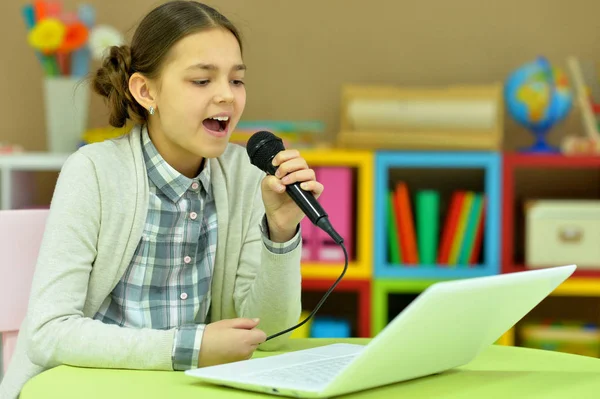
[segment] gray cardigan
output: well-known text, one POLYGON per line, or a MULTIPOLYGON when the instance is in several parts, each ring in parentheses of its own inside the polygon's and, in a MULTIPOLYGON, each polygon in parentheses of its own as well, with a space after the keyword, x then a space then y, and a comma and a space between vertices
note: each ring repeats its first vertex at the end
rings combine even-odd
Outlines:
MULTIPOLYGON (((133 329, 104 324, 91 318, 114 287, 127 267, 141 236, 147 212, 148 190, 147 176, 141 149, 140 127, 136 126, 127 136, 84 146, 68 158, 61 171, 55 189, 36 269, 26 318, 21 328, 15 353, 0 387, 0 399, 16 399, 24 384, 31 378, 46 369, 63 364, 86 367, 163 370, 172 370, 172 354, 174 330, 133 329)), ((273 254, 263 244, 259 226, 264 213, 260 185, 264 173, 251 164, 243 147, 230 143, 223 155, 209 161, 218 218, 218 240, 212 288, 212 304, 211 317, 213 321, 237 317, 261 318, 259 327, 269 335, 296 324, 301 313, 301 244, 287 254, 273 254)), ((261 344, 260 349, 271 350, 281 347, 289 337, 289 333, 261 344)))

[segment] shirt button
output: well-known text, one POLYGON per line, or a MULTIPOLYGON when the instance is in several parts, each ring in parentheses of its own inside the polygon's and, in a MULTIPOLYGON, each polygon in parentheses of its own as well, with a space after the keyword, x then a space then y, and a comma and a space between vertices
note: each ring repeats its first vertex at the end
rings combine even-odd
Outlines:
POLYGON ((197 190, 199 188, 199 184, 197 182, 193 182, 191 186, 191 187, 193 190, 197 190))
POLYGON ((195 212, 191 212, 190 214, 190 218, 193 220, 195 220, 197 217, 197 213, 195 212))
POLYGON ((191 262, 191 258, 190 256, 187 256, 184 258, 184 262, 187 264, 191 262))
POLYGON ((181 292, 180 297, 182 300, 186 300, 188 298, 188 294, 186 293, 182 293, 181 292))

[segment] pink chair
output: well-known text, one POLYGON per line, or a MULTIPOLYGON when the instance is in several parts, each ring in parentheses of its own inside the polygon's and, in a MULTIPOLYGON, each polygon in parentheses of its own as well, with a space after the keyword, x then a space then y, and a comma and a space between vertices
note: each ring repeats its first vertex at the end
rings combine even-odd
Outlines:
POLYGON ((2 344, 3 362, 5 372, 15 347, 20 326, 26 314, 33 275, 49 210, 45 209, 25 209, 21 210, 0 210, 0 340, 2 344))

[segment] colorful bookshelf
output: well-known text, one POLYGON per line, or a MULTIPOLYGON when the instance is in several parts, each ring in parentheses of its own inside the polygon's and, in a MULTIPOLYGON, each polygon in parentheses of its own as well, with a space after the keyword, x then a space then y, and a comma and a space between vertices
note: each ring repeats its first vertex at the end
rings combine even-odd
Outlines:
MULTIPOLYGON (((555 171, 577 173, 587 169, 591 182, 600 172, 600 157, 569 157, 558 155, 533 155, 506 153, 470 152, 434 152, 312 150, 302 153, 311 166, 347 166, 355 168, 357 173, 357 188, 356 258, 351 261, 346 277, 335 292, 356 294, 356 328, 359 336, 374 336, 382 330, 392 317, 430 285, 441 280, 473 277, 527 270, 522 254, 523 237, 518 214, 518 200, 532 189, 539 194, 563 190, 568 195, 600 198, 600 183, 577 191, 577 187, 570 189, 568 178, 556 180, 555 171), (388 254, 386 198, 391 185, 396 179, 407 179, 409 185, 424 177, 436 188, 437 179, 448 185, 473 184, 485 194, 487 200, 483 255, 479 263, 471 267, 451 267, 435 264, 404 265, 390 263, 388 254), (538 170, 542 177, 532 185, 519 176, 538 170)), ((555 290, 551 297, 597 298, 600 302, 600 271, 580 270, 574 276, 555 290)), ((303 263, 303 292, 324 292, 338 276, 342 266, 328 263, 303 263)), ((519 322, 498 340, 497 344, 512 345, 517 344, 516 331, 521 327, 519 322)))
POLYGON ((376 278, 432 279, 437 280, 456 278, 465 278, 497 274, 500 268, 499 252, 500 234, 501 163, 499 154, 492 152, 378 152, 375 158, 375 245, 374 274, 376 278), (408 180, 407 185, 411 191, 413 185, 422 188, 446 185, 446 192, 470 186, 485 195, 487 202, 484 215, 485 221, 483 236, 483 256, 481 261, 474 265, 465 266, 429 264, 418 264, 412 265, 391 263, 388 259, 388 243, 387 224, 388 218, 386 200, 391 185, 398 179, 408 180))
MULTIPOLYGON (((369 151, 363 151, 319 149, 312 149, 308 150, 301 150, 302 155, 311 167, 326 166, 340 166, 354 168, 356 172, 356 219, 354 236, 355 248, 355 258, 350 260, 344 279, 370 279, 372 275, 372 263, 373 219, 372 214, 373 204, 373 153, 369 151)), ((341 274, 343 263, 317 262, 302 262, 302 274, 304 279, 335 279, 341 274)))

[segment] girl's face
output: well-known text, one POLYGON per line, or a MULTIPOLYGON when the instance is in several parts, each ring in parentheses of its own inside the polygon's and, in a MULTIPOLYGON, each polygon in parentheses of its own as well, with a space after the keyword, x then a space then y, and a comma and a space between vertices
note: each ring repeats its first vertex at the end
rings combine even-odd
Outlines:
POLYGON ((155 108, 157 112, 149 117, 149 130, 154 143, 165 160, 182 173, 195 175, 202 159, 218 157, 224 152, 231 134, 239 120, 245 107, 246 95, 244 84, 245 67, 243 63, 239 45, 234 35, 226 29, 215 28, 186 36, 174 45, 166 59, 154 91, 155 108))

